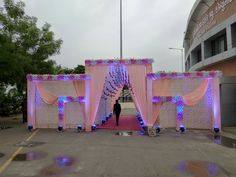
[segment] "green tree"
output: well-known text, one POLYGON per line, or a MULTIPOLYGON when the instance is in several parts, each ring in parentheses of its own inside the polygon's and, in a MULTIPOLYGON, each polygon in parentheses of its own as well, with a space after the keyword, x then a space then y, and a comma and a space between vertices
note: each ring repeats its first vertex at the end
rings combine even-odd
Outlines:
POLYGON ((79 65, 73 69, 60 66, 59 64, 58 67, 57 65, 55 70, 57 71, 54 73, 59 74, 84 74, 85 72, 85 67, 83 65, 79 65))
POLYGON ((0 9, 0 115, 9 115, 20 111, 21 104, 23 97, 23 93, 26 89, 26 76, 28 73, 41 74, 54 74, 56 71, 56 65, 55 61, 51 60, 50 57, 59 53, 62 42, 62 39, 55 39, 54 34, 50 29, 50 25, 48 23, 44 24, 41 28, 37 27, 37 18, 26 15, 24 9, 25 5, 22 1, 4 0, 4 5, 0 9), (10 85, 14 86, 11 90, 7 89, 10 85))
POLYGON ((46 73, 51 74, 55 73, 55 67, 56 65, 54 61, 50 60, 50 56, 52 56, 59 53, 62 40, 54 38, 54 33, 50 29, 50 25, 47 23, 41 27, 42 28, 37 27, 37 18, 26 15, 24 9, 25 5, 22 1, 14 2, 14 0, 4 0, 4 6, 0 8, 0 72, 1 70, 0 79, 0 83, 6 85, 15 85, 19 92, 22 92, 26 87, 26 76, 28 73, 41 74, 46 73))
POLYGON ((76 65, 78 66, 74 68, 74 73, 79 74, 84 74, 85 72, 85 66, 81 65, 76 65))

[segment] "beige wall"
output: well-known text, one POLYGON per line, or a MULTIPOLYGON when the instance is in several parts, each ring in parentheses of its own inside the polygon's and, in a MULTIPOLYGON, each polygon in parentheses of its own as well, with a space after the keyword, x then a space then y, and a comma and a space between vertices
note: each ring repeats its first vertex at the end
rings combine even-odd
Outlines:
POLYGON ((218 70, 222 71, 223 75, 226 76, 236 76, 236 55, 234 58, 218 63, 204 68, 200 70, 209 71, 214 70, 218 70))

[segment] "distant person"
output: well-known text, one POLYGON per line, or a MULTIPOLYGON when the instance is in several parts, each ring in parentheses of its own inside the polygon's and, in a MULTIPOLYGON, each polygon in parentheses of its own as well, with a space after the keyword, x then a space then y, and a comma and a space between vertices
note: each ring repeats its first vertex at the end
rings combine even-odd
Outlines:
POLYGON ((119 126, 119 118, 121 111, 121 106, 118 101, 119 100, 116 100, 116 104, 115 102, 113 109, 113 112, 116 116, 116 126, 119 126))

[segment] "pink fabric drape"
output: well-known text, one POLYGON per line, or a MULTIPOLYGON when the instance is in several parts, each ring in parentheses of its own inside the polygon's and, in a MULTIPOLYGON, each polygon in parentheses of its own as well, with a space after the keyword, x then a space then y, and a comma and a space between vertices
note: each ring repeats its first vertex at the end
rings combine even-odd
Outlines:
MULTIPOLYGON (((157 80, 153 81, 153 96, 170 96, 169 91, 170 86, 171 82, 169 79, 165 79, 163 80, 157 80)), ((163 103, 159 103, 157 104, 153 104, 153 106, 152 113, 153 111, 152 117, 153 115, 152 120, 152 122, 151 122, 153 125, 156 124, 160 125, 159 115, 161 110, 162 104, 163 103)))
POLYGON ((130 90, 130 94, 136 109, 137 111, 138 109, 134 96, 134 95, 130 89, 128 90, 130 90))
POLYGON ((185 105, 192 106, 196 105, 202 98, 205 94, 208 87, 209 81, 210 80, 206 79, 199 85, 199 87, 195 89, 195 90, 190 93, 187 94, 183 96, 183 98, 185 105))
MULTIPOLYGON (((74 89, 75 87, 76 94, 78 97, 81 96, 85 96, 85 81, 73 81, 74 89)), ((82 115, 83 113, 84 123, 86 119, 86 117, 85 104, 82 102, 80 104, 82 115)))
POLYGON ((37 81, 36 85, 38 92, 39 92, 42 99, 46 104, 54 104, 57 100, 58 99, 57 96, 54 95, 45 89, 43 85, 38 82, 37 81))
POLYGON ((146 73, 152 73, 152 64, 147 64, 146 67, 146 73))
POLYGON ((105 77, 107 73, 107 70, 108 66, 100 65, 102 66, 92 66, 86 67, 86 74, 92 75, 91 76, 90 84, 88 85, 86 85, 86 92, 89 92, 90 89, 89 101, 87 105, 86 103, 86 116, 88 115, 90 117, 86 117, 86 126, 87 131, 90 131, 91 129, 91 125, 94 123, 96 116, 100 100, 102 94, 103 86, 105 82, 105 77))
POLYGON ((146 75, 147 73, 146 66, 140 65, 127 65, 131 86, 134 94, 134 96, 133 96, 135 104, 140 112, 141 115, 144 121, 147 122, 147 106, 146 87, 146 75))
POLYGON ((73 81, 73 83, 76 93, 77 96, 84 96, 85 94, 85 81, 73 81))

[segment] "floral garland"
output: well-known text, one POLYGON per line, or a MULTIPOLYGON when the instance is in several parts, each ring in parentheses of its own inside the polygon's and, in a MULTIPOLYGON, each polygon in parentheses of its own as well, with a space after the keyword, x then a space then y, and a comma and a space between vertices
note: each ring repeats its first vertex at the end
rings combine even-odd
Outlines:
POLYGON ((154 96, 152 100, 153 103, 158 103, 171 102, 175 104, 176 106, 177 114, 176 112, 177 119, 181 121, 182 120, 183 120, 184 104, 183 97, 181 96, 154 96))
POLYGON ((106 100, 109 97, 115 97, 116 93, 117 93, 118 89, 119 88, 123 87, 124 84, 128 85, 129 83, 128 72, 126 68, 122 65, 118 64, 117 65, 113 65, 109 67, 109 71, 107 76, 105 78, 105 83, 103 89, 103 94, 101 98, 106 100))
POLYGON ((46 74, 46 75, 28 74, 27 76, 27 80, 32 81, 64 81, 73 80, 71 81, 76 80, 91 80, 91 76, 86 74, 66 74, 54 75, 50 75, 46 74))
POLYGON ((119 60, 115 59, 106 59, 104 60, 100 59, 96 60, 90 59, 85 60, 85 66, 89 66, 102 65, 111 65, 120 64, 131 65, 129 64, 144 65, 151 64, 153 63, 153 59, 149 59, 148 58, 144 59, 122 59, 124 60, 117 59, 119 60))
POLYGON ((151 73, 147 74, 147 78, 150 79, 154 80, 165 79, 177 79, 194 78, 213 78, 220 77, 222 76, 222 72, 218 71, 199 71, 195 72, 186 72, 182 73, 174 72, 163 72, 151 73))

